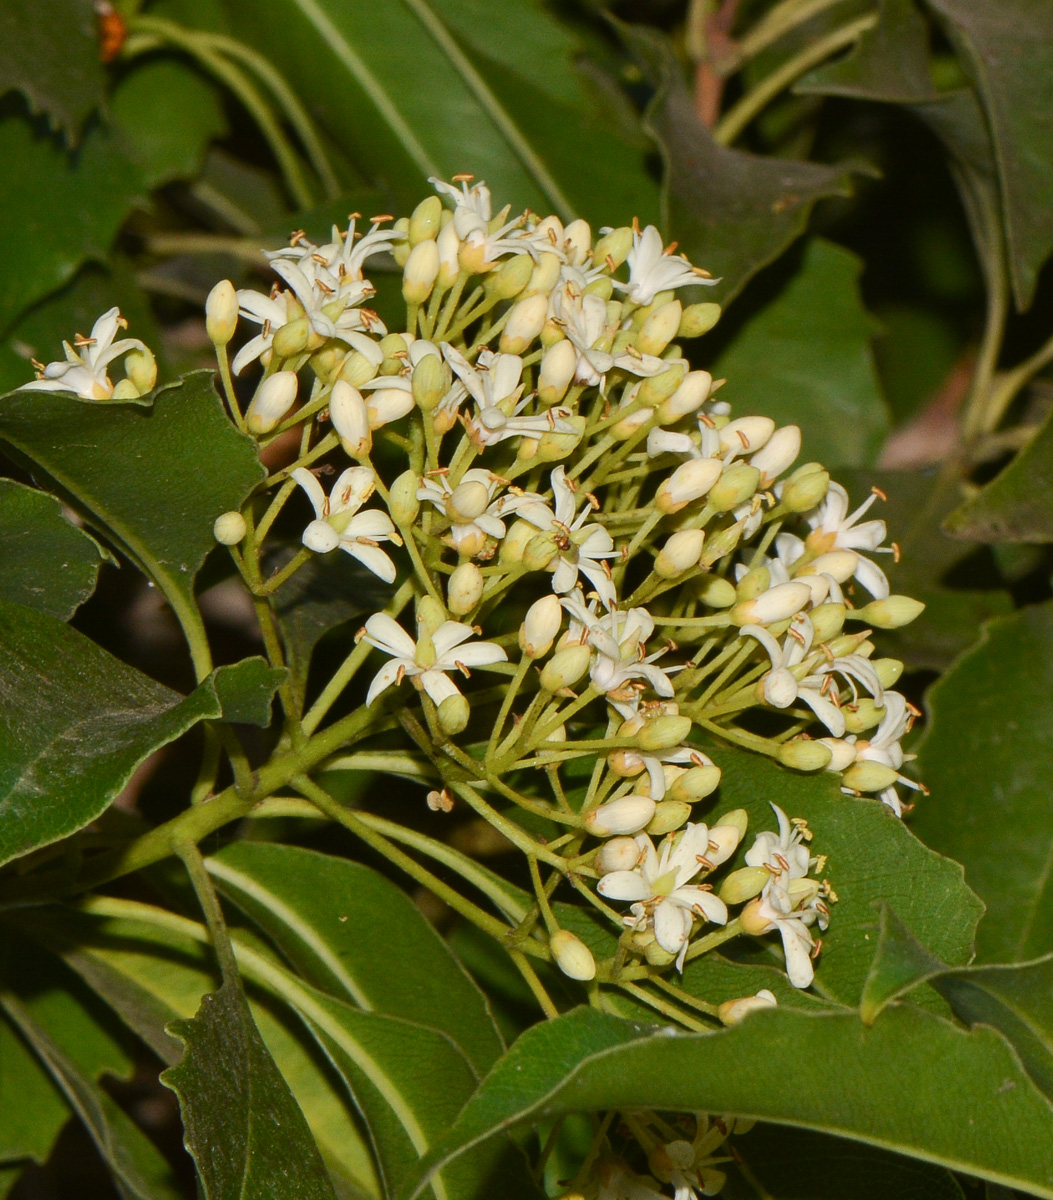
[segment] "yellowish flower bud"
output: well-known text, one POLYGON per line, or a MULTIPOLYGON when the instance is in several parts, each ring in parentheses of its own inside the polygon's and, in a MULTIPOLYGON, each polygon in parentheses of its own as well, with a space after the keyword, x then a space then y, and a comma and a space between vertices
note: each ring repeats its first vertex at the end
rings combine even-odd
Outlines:
POLYGON ((685 377, 685 370, 683 366, 677 365, 669 368, 654 376, 644 379, 637 395, 638 399, 645 405, 652 408, 659 406, 676 392, 683 382, 685 377))
POLYGON ((718 575, 707 574, 696 578, 692 582, 693 591, 703 603, 712 608, 728 608, 736 602, 737 596, 734 585, 729 581, 718 575))
POLYGON ((538 400, 543 404, 551 406, 562 400, 574 376, 578 358, 577 350, 568 340, 563 339, 548 347, 542 357, 538 380, 538 400))
POLYGON ((763 989, 754 995, 739 998, 723 1002, 718 1008, 718 1017, 727 1026, 738 1024, 750 1013, 776 1007, 778 1003, 775 996, 769 989, 763 989))
POLYGON ((584 943, 571 932, 561 929, 550 937, 550 947, 555 963, 563 973, 573 980, 588 981, 595 977, 596 967, 592 953, 584 943))
POLYGON ((739 842, 744 837, 748 829, 749 819, 747 811, 741 808, 737 808, 729 811, 716 818, 714 822, 714 828, 729 827, 737 831, 739 842))
POLYGON ((412 470, 406 470, 395 479, 389 490, 389 512, 396 525, 405 527, 413 524, 419 512, 420 505, 417 495, 420 484, 419 476, 412 470))
POLYGON ((751 624, 768 625, 790 618, 804 609, 810 599, 810 590, 806 584, 795 581, 774 586, 757 597, 736 604, 730 613, 731 621, 736 626, 751 624))
POLYGON ((750 600, 768 590, 771 585, 771 577, 770 570, 766 567, 760 566, 747 571, 738 582, 736 589, 737 600, 750 600))
POLYGON ((549 431, 543 434, 537 443, 537 457, 540 462, 550 463, 563 461, 573 452, 583 437, 587 422, 585 416, 573 416, 560 418, 573 428, 573 432, 565 432, 549 431))
POLYGON ((477 605, 482 597, 485 581, 478 566, 471 562, 463 562, 455 569, 448 582, 447 589, 448 604, 451 612, 458 616, 463 616, 471 612, 477 605))
POLYGON ((633 233, 631 227, 619 227, 600 237, 593 249, 593 261, 596 266, 610 266, 617 267, 624 263, 633 245, 633 233))
POLYGON ((448 389, 448 381, 444 365, 436 355, 426 353, 412 370, 412 392, 415 403, 424 412, 431 412, 437 407, 448 389))
POLYGON ((891 595, 885 598, 873 601, 864 607, 855 611, 852 617, 881 629, 894 629, 907 625, 916 619, 926 607, 924 603, 906 595, 891 595))
POLYGON ((634 339, 637 349, 644 354, 660 356, 675 336, 680 324, 682 309, 680 301, 675 299, 651 313, 634 339))
POLYGON ((205 305, 207 335, 214 345, 218 347, 227 345, 234 335, 238 319, 238 303, 237 294, 230 280, 222 280, 211 289, 205 305))
POLYGON ((296 399, 298 387, 298 380, 294 371, 279 371, 263 380, 250 403, 246 415, 246 426, 251 433, 258 435, 266 434, 275 428, 292 407, 296 399))
POLYGON ((664 715, 646 722, 636 735, 636 744, 646 752, 655 752, 672 748, 683 743, 690 733, 693 725, 691 717, 676 715, 664 715))
POLYGON ((153 389, 157 380, 157 363, 153 354, 147 347, 140 349, 134 349, 125 357, 124 364, 127 377, 134 385, 140 395, 145 395, 153 389))
POLYGON ((806 772, 825 770, 831 762, 831 750, 821 742, 802 738, 795 738, 780 745, 777 754, 778 761, 791 769, 806 772))
POLYGON ((712 389, 712 377, 708 371, 690 371, 675 392, 659 406, 658 413, 660 421, 663 425, 671 425, 683 417, 696 412, 709 397, 712 389))
POLYGON ((272 343, 273 353, 280 359, 288 359, 303 353, 307 348, 311 339, 312 331, 309 323, 306 317, 300 317, 285 324, 276 331, 272 343))
POLYGON ((247 533, 247 524, 241 513, 237 511, 229 511, 217 518, 214 524, 214 535, 217 542, 224 545, 235 545, 241 542, 247 533))
POLYGON ((419 242, 413 247, 403 271, 402 294, 408 304, 422 304, 431 293, 439 274, 440 262, 439 252, 435 240, 428 239, 419 242))
MULTIPOLYGON (((540 676, 540 685, 544 690, 555 693, 578 683, 589 669, 592 653, 591 648, 587 645, 573 645, 558 651, 542 670, 540 676)), ((637 832, 633 829, 621 832, 637 832)))
POLYGON ((524 290, 525 295, 541 294, 547 297, 559 279, 562 262, 559 256, 552 252, 543 252, 540 256, 538 261, 524 290))
POLYGON ((668 479, 664 480, 658 489, 654 503, 662 512, 672 514, 705 495, 721 477, 723 465, 719 459, 693 459, 680 464, 668 479))
POLYGON ((801 431, 797 425, 788 425, 775 430, 762 449, 751 455, 750 463, 761 472, 761 487, 769 487, 777 477, 790 467, 799 455, 801 446, 801 431))
POLYGON ((892 689, 900 678, 904 669, 904 665, 902 661, 891 658, 873 660, 872 665, 883 689, 892 689))
POLYGON ((733 450, 739 453, 752 453, 761 449, 768 441, 775 430, 775 422, 769 418, 758 416, 749 416, 730 421, 719 430, 721 453, 733 450))
POLYGON ((843 626, 847 609, 844 604, 836 603, 827 603, 814 607, 809 614, 812 623, 815 643, 820 644, 828 642, 839 634, 843 626))
POLYGON ((544 570, 550 565, 557 555, 557 549, 552 533, 535 533, 524 549, 521 561, 528 570, 535 571, 544 570))
POLYGON ((331 423, 341 442, 342 447, 351 458, 358 460, 368 457, 372 447, 372 438, 366 405, 359 391, 343 380, 339 380, 334 384, 330 397, 329 407, 331 423))
POLYGON ((451 736, 461 733, 467 726, 470 716, 470 707, 466 698, 459 693, 454 695, 447 696, 440 704, 438 710, 438 718, 440 726, 443 732, 451 736))
POLYGON ((451 219, 443 225, 436 239, 436 243, 440 256, 440 269, 438 279, 438 285, 444 289, 452 287, 460 273, 459 255, 460 243, 454 223, 451 219))
POLYGON ((722 310, 720 305, 712 302, 703 302, 687 306, 683 311, 677 336, 684 338, 694 338, 704 334, 714 327, 721 315, 722 310))
POLYGON ((516 520, 511 527, 501 543, 499 558, 502 563, 512 565, 523 561, 527 546, 537 534, 538 530, 534 525, 522 520, 516 520))
POLYGON ((641 857, 641 850, 633 838, 625 836, 612 838, 601 845, 594 861, 596 869, 601 875, 617 871, 634 869, 641 857))
POLYGON ((522 354, 540 334, 547 318, 547 297, 542 294, 534 294, 518 301, 511 309, 499 343, 501 353, 522 354))
POLYGON ((761 475, 757 469, 745 463, 737 462, 726 469, 720 479, 710 490, 707 497, 707 503, 715 512, 725 512, 749 500, 758 490, 761 475))
POLYGON ((879 792, 895 784, 899 777, 898 772, 892 768, 879 762, 866 760, 858 760, 846 769, 841 776, 843 785, 853 790, 866 793, 879 792))
POLYGON ((816 507, 826 495, 830 480, 829 473, 818 463, 807 463, 798 468, 786 481, 782 488, 781 501, 790 512, 800 513, 807 512, 816 507))
POLYGON ((359 388, 376 376, 379 364, 373 362, 359 351, 355 351, 345 357, 337 373, 337 378, 345 381, 355 388, 359 388))
POLYGON ((691 815, 691 804, 680 800, 664 799, 656 804, 655 815, 644 829, 650 836, 661 837, 682 827, 691 815))
POLYGON ((533 273, 533 262, 528 254, 520 254, 507 259, 495 270, 486 277, 484 285, 488 294, 502 300, 508 300, 520 295, 526 287, 533 273))
POLYGON ((550 594, 539 599, 530 606, 519 631, 519 646, 524 655, 532 660, 542 657, 550 650, 562 624, 562 609, 557 596, 550 594))
POLYGON ((693 803, 711 794, 719 785, 721 777, 721 769, 714 765, 690 767, 674 779, 667 793, 671 798, 693 803))
POLYGON ((445 504, 446 513, 452 522, 460 524, 470 523, 485 512, 489 502, 489 492, 487 486, 479 480, 470 480, 460 483, 447 498, 445 504))
POLYGON ((597 837, 606 837, 632 834, 641 831, 653 818, 656 808, 655 801, 649 797, 638 795, 628 795, 598 806, 586 814, 584 820, 587 831, 597 837))
POLYGON ((771 878, 771 874, 765 867, 744 867, 729 873, 722 882, 718 890, 719 897, 728 905, 737 905, 758 896, 771 878))
POLYGON ((655 561, 654 570, 661 578, 675 578, 693 567, 697 566, 704 542, 705 534, 703 530, 687 529, 673 534, 666 542, 655 561))
POLYGON ((859 734, 877 726, 885 716, 886 712, 885 706, 877 704, 874 700, 868 697, 863 697, 850 705, 846 705, 842 710, 847 732, 859 734))
POLYGON ((423 241, 436 239, 441 227, 442 205, 440 199, 436 194, 421 201, 415 209, 410 219, 408 229, 408 239, 411 247, 415 247, 423 241))

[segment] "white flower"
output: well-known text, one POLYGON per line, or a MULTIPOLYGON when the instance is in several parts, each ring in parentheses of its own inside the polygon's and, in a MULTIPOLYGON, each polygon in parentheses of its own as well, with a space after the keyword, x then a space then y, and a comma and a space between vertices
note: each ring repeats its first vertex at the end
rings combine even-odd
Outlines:
POLYGON ((594 1170, 600 1184, 595 1200, 668 1200, 667 1196, 651 1186, 655 1181, 648 1176, 640 1176, 631 1171, 623 1161, 609 1158, 601 1161, 594 1170))
POLYGON ((452 222, 458 237, 465 245, 476 248, 480 252, 479 265, 485 268, 497 260, 503 253, 536 253, 533 244, 519 233, 525 217, 521 215, 492 232, 488 229, 492 218, 492 208, 490 191, 482 180, 469 189, 468 182, 472 176, 458 176, 454 179, 462 184, 460 189, 434 177, 428 178, 438 192, 454 201, 455 208, 452 222))
POLYGON ((630 270, 629 283, 614 282, 615 288, 625 292, 632 303, 642 306, 650 304, 658 293, 684 286, 702 284, 710 286, 717 282, 700 269, 695 267, 684 257, 666 251, 657 228, 649 225, 641 232, 634 228, 633 245, 627 259, 630 270))
POLYGON ((754 867, 767 867, 784 886, 789 881, 805 877, 814 863, 805 844, 806 825, 802 821, 791 822, 780 806, 770 803, 778 822, 779 832, 766 831, 756 835, 754 844, 745 856, 746 865, 754 867))
POLYGON ((320 553, 326 553, 338 547, 349 554, 386 582, 394 582, 397 568, 377 543, 387 540, 402 546, 402 541, 389 515, 381 510, 358 511, 375 489, 376 479, 372 470, 365 467, 351 467, 339 476, 327 498, 317 479, 308 469, 300 467, 292 471, 292 477, 306 491, 317 516, 305 529, 302 540, 307 548, 320 553))
POLYGON ((575 486, 566 478, 563 466, 558 466, 551 472, 550 481, 554 497, 555 511, 542 503, 527 504, 519 511, 519 516, 542 531, 554 533, 557 552, 553 567, 553 590, 561 595, 571 592, 578 584, 578 572, 585 575, 606 607, 613 608, 616 603, 616 593, 604 560, 618 556, 609 533, 599 525, 585 523, 592 510, 589 503, 575 516, 575 486))
POLYGON ((614 871, 600 879, 597 889, 605 898, 632 902, 632 916, 624 919, 627 925, 638 930, 653 924, 655 937, 659 945, 668 952, 678 955, 677 967, 682 968, 693 923, 697 916, 721 926, 727 922, 727 910, 723 902, 706 888, 689 884, 702 869, 709 844, 709 833, 706 825, 689 823, 680 837, 665 839, 659 855, 647 834, 638 834, 636 840, 641 852, 641 861, 633 871, 614 871))
POLYGON ((758 935, 777 930, 782 940, 787 972, 791 985, 800 989, 810 987, 814 977, 812 958, 817 946, 809 927, 818 921, 820 929, 826 929, 828 922, 825 906, 818 899, 817 891, 807 891, 811 902, 797 908, 791 890, 781 886, 773 880, 766 887, 760 898, 749 905, 748 933, 758 935))
POLYGON ((417 499, 431 503, 451 519, 449 542, 462 556, 473 557, 485 550, 487 537, 502 540, 506 533, 505 519, 526 505, 543 503, 541 496, 513 487, 501 495, 507 481, 485 469, 473 468, 465 472, 457 488, 452 487, 445 472, 425 476, 417 493, 417 499))
MULTIPOLYGON (((900 741, 913 725, 914 715, 903 696, 896 692, 886 691, 882 699, 887 711, 870 739, 854 741, 855 761, 870 761, 880 763, 898 772, 903 764, 915 756, 903 753, 900 741)), ((880 792, 879 797, 897 816, 903 816, 904 806, 897 793, 894 785, 880 792)), ((921 784, 899 773, 898 782, 914 790, 925 791, 921 784)))
MULTIPOLYGON (((886 523, 882 520, 859 521, 877 498, 876 492, 850 514, 848 493, 839 483, 831 482, 824 501, 806 518, 813 531, 806 540, 807 547, 814 555, 824 554, 836 549, 844 550, 892 553, 892 549, 880 546, 886 535, 886 523)), ((889 596, 889 585, 886 576, 876 564, 860 555, 854 573, 856 579, 878 600, 889 596)))
POLYGON ((498 645, 488 642, 465 643, 477 633, 473 627, 454 621, 444 621, 431 637, 423 631, 417 642, 390 617, 384 614, 375 614, 367 620, 361 635, 369 643, 392 657, 375 676, 369 687, 366 703, 370 706, 378 695, 407 676, 414 678, 437 706, 450 696, 460 695, 459 689, 448 677, 448 673, 458 669, 467 677, 470 667, 481 667, 507 660, 506 652, 498 645))
POLYGON ((604 376, 614 368, 620 368, 630 374, 643 377, 656 375, 667 369, 669 363, 653 355, 644 355, 637 351, 624 351, 616 355, 598 348, 598 344, 610 333, 607 326, 607 304, 600 296, 582 292, 572 284, 566 284, 552 293, 551 304, 552 321, 563 328, 567 338, 578 352, 578 361, 574 376, 577 382, 587 386, 603 385, 604 376))
POLYGON ((112 361, 132 350, 146 351, 146 347, 140 339, 129 338, 113 341, 119 329, 127 329, 127 321, 121 317, 118 307, 112 307, 94 323, 90 337, 76 336, 74 343, 76 349, 67 342, 62 342, 66 357, 65 362, 53 362, 38 368, 38 379, 21 386, 20 390, 68 391, 86 399, 108 399, 113 395, 114 385, 108 376, 107 368, 112 361))

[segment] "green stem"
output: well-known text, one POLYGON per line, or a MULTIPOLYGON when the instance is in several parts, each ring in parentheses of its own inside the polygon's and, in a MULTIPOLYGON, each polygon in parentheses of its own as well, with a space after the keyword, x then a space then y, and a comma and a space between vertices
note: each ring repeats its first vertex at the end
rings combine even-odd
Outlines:
POLYGON ((773 8, 745 35, 739 40, 733 62, 733 69, 737 69, 798 26, 831 7, 844 2, 844 0, 784 0, 773 8))
POLYGON ((205 916, 213 947, 219 961, 225 984, 236 984, 239 978, 237 964, 226 923, 217 895, 197 845, 190 841, 180 840, 174 844, 174 851, 184 863, 200 905, 205 916))

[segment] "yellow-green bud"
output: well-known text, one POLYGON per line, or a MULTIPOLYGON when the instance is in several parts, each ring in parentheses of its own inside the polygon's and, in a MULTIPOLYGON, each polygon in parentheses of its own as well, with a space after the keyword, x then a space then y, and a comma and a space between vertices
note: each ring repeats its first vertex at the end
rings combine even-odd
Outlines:
POLYGON ((613 282, 609 277, 604 275, 591 280, 586 286, 585 293, 599 296, 606 300, 610 300, 613 293, 613 282))
POLYGON ((461 693, 445 697, 438 707, 438 718, 440 727, 445 734, 453 736, 462 732, 467 726, 470 716, 470 708, 467 700, 461 693))
POLYGON ((342 447, 350 457, 359 460, 369 455, 372 445, 372 438, 366 406, 359 391, 343 380, 337 380, 332 389, 329 402, 330 419, 334 430, 340 439, 342 447))
POLYGON ((631 227, 619 227, 600 237, 593 249, 593 263, 597 266, 612 265, 617 267, 624 263, 633 245, 633 233, 631 227))
POLYGON ((844 604, 836 603, 826 603, 813 608, 809 614, 813 628, 814 644, 822 644, 839 635, 843 626, 847 609, 844 604))
POLYGON ((768 590, 771 584, 770 570, 766 567, 760 566, 746 572, 739 581, 736 588, 736 596, 738 600, 750 600, 768 590))
POLYGON ((675 578, 697 565, 703 547, 705 535, 703 530, 687 529, 673 534, 666 542, 655 561, 653 570, 662 578, 675 578))
POLYGON ((453 286, 461 271, 459 260, 460 243, 454 222, 446 219, 453 215, 444 209, 441 229, 436 241, 440 256, 440 269, 438 281, 440 287, 447 289, 453 286))
POLYGON ((728 874, 722 882, 718 891, 719 898, 729 905, 738 904, 758 896, 771 878, 771 874, 765 867, 743 867, 728 874))
POLYGON ((721 777, 721 769, 713 765, 691 767, 676 777, 668 791, 668 795, 673 799, 695 802, 711 794, 719 785, 721 777))
POLYGON ((408 347, 404 338, 399 333, 390 333, 380 340, 379 347, 383 357, 379 370, 380 375, 393 375, 400 374, 407 360, 408 347))
POLYGON ((217 518, 214 524, 214 535, 217 542, 224 545, 235 545, 241 542, 247 533, 247 524, 241 513, 237 511, 228 511, 217 518))
POLYGON ((359 351, 355 351, 345 357, 337 373, 337 378, 345 381, 355 388, 359 388, 365 383, 373 379, 377 375, 378 364, 373 363, 359 351))
POLYGON ((716 562, 732 553, 737 548, 742 536, 742 529, 741 522, 736 522, 724 529, 709 535, 706 547, 700 560, 700 565, 708 571, 716 562))
POLYGON ((499 343, 501 353, 521 355, 540 334, 547 318, 548 298, 541 294, 534 294, 518 301, 511 309, 499 343))
POLYGON ((704 334, 714 327, 721 315, 722 310, 720 305, 712 302, 703 302, 687 306, 683 311, 678 330, 676 335, 683 338, 694 338, 704 334))
POLYGON ((880 629, 894 629, 907 625, 916 619, 926 607, 924 603, 906 595, 891 595, 882 599, 875 600, 852 614, 854 619, 861 620, 880 629))
POLYGON ((540 403, 551 406, 562 400, 573 378, 577 366, 578 356, 577 350, 569 340, 563 338, 547 348, 542 357, 538 379, 538 399, 540 403))
POLYGON ((535 571, 546 569, 557 555, 557 549, 551 533, 536 533, 529 541, 524 549, 521 561, 528 570, 535 571))
POLYGON ((663 371, 659 374, 645 379, 641 385, 638 394, 638 399, 645 405, 652 408, 659 406, 676 392, 683 382, 685 377, 685 372, 683 366, 674 366, 663 371))
POLYGON ((676 959, 676 953, 665 949, 655 940, 648 943, 644 951, 644 956, 650 965, 656 967, 666 967, 676 959))
POLYGON ((396 263, 401 268, 405 266, 412 248, 408 239, 410 219, 406 217, 401 217, 393 224, 393 230, 402 236, 391 244, 391 252, 396 263))
POLYGON ((230 280, 222 280, 214 286, 210 292, 205 305, 207 334, 212 343, 218 347, 227 345, 234 335, 238 319, 238 303, 237 294, 230 280))
POLYGON ((673 300, 651 313, 634 339, 637 349, 644 354, 660 356, 676 335, 681 320, 682 306, 679 300, 673 300))
POLYGON ((847 732, 859 734, 877 726, 886 715, 886 708, 882 705, 877 704, 873 699, 864 697, 850 705, 846 705, 841 711, 844 718, 847 732))
POLYGON ((541 294, 547 297, 558 282, 562 265, 562 261, 557 254, 550 252, 542 252, 524 291, 525 295, 541 294))
POLYGON ((854 763, 842 773, 842 784, 852 790, 868 793, 882 791, 896 783, 899 777, 897 771, 886 765, 876 761, 860 760, 854 763))
POLYGON ((519 295, 526 287, 531 278, 534 263, 528 254, 520 254, 507 259, 495 270, 487 276, 484 285, 488 294, 501 300, 511 299, 519 295))
POLYGON ((519 631, 518 639, 520 648, 524 655, 531 659, 537 659, 548 653, 558 633, 562 623, 562 608, 556 595, 550 594, 534 602, 528 610, 519 631))
POLYGON ((728 608, 736 602, 737 596, 734 585, 729 581, 718 575, 708 574, 697 578, 692 583, 694 594, 706 605, 713 608, 728 608))
POLYGON ((400 474, 391 485, 389 492, 389 513, 397 526, 411 526, 419 513, 420 504, 417 495, 421 480, 414 471, 410 469, 400 474))
MULTIPOLYGON (((587 645, 573 645, 558 651, 540 672, 540 685, 544 690, 555 693, 572 686, 579 682, 589 669, 592 653, 591 648, 587 645)), ((621 832, 637 832, 635 829, 621 832)))
POLYGON ((744 837, 748 829, 749 819, 747 810, 740 808, 729 811, 714 819, 713 828, 732 827, 737 831, 739 842, 744 837))
POLYGON ((408 229, 409 246, 414 247, 423 241, 436 239, 441 227, 442 205, 438 196, 432 195, 421 201, 416 207, 410 219, 408 229))
POLYGON ((589 981, 595 977, 596 967, 592 953, 582 941, 569 931, 560 929, 550 937, 550 948, 554 961, 561 971, 571 979, 582 981, 589 981))
POLYGON ((140 395, 145 395, 153 389, 157 380, 157 363, 153 354, 147 347, 140 349, 135 349, 128 354, 125 359, 125 370, 127 377, 135 386, 140 395))
POLYGON ((560 418, 573 427, 573 432, 548 431, 542 435, 537 444, 537 457, 539 461, 548 463, 562 461, 574 451, 584 434, 587 420, 584 416, 573 416, 560 418))
POLYGON ((500 562, 507 564, 515 564, 523 561, 527 545, 538 535, 537 527, 523 520, 516 520, 505 537, 501 542, 499 557, 500 562))
POLYGON ((445 512, 453 523, 462 524, 470 523, 485 512, 489 502, 489 490, 486 484, 478 479, 462 481, 445 499, 445 512))
POLYGON ((696 412, 708 398, 712 389, 712 376, 707 371, 690 371, 683 379, 680 385, 670 398, 662 403, 657 411, 662 425, 671 425, 683 417, 696 412))
POLYGON ((446 372, 442 362, 436 355, 428 353, 424 355, 413 369, 412 378, 412 390, 414 399, 418 407, 425 412, 431 412, 437 407, 447 390, 446 372))
POLYGON ((300 317, 282 326, 275 332, 272 344, 273 352, 279 359, 287 359, 300 354, 306 349, 311 338, 312 331, 307 317, 300 317))
POLYGON ((246 415, 246 425, 250 433, 258 435, 265 434, 274 429, 288 412, 296 400, 298 385, 298 380, 294 371, 279 371, 269 376, 262 381, 249 405, 246 415))
POLYGON ((408 304, 421 304, 429 297, 438 278, 440 263, 439 252, 434 240, 428 239, 418 242, 412 249, 403 271, 402 294, 408 304))
POLYGON ((715 512, 727 512, 748 500, 756 493, 760 479, 760 472, 750 465, 741 462, 733 464, 725 470, 721 477, 708 493, 707 503, 715 512))
POLYGON ((692 459, 680 464, 668 479, 664 480, 658 489, 655 499, 655 505, 661 511, 668 514, 675 513, 706 494, 721 477, 723 463, 718 459, 692 459))
POLYGON ((434 635, 441 626, 447 619, 447 613, 442 603, 431 595, 427 595, 418 599, 416 613, 419 633, 422 637, 425 630, 428 635, 434 635))
POLYGON ((447 587, 447 594, 450 611, 456 615, 461 616, 468 614, 476 607, 482 597, 485 581, 478 566, 472 562, 460 563, 450 577, 447 587))
POLYGON ((824 498, 828 490, 830 478, 828 472, 818 463, 807 463, 800 467, 790 475, 783 485, 781 496, 781 502, 790 512, 801 513, 809 511, 817 506, 824 498))
POLYGON ((636 744, 646 752, 655 752, 672 748, 683 743, 690 733, 693 724, 690 717, 677 715, 663 715, 653 720, 647 721, 636 735, 636 744))
POLYGON ((111 395, 111 399, 116 400, 136 400, 140 398, 140 394, 138 389, 130 379, 125 378, 118 381, 115 386, 111 395))
POLYGON ((709 843, 705 856, 711 867, 706 869, 714 869, 720 866, 731 858, 741 841, 743 833, 736 824, 715 824, 709 828, 709 843))
POLYGON ((588 812, 584 819, 585 826, 589 833, 599 837, 634 834, 644 829, 654 816, 656 805, 654 800, 645 796, 632 794, 608 802, 588 812))
POLYGON ((592 237, 591 228, 586 220, 579 218, 567 225, 564 231, 564 246, 568 259, 572 265, 579 266, 585 263, 589 256, 592 237))
POLYGON ((678 800, 669 799, 660 801, 656 805, 655 814, 645 828, 646 832, 653 836, 662 836, 682 827, 691 815, 691 804, 678 800))
POLYGON ((904 665, 902 661, 891 658, 880 658, 871 662, 882 688, 887 689, 893 688, 900 678, 904 669, 904 665))
POLYGON ((770 625, 789 618, 802 611, 809 601, 811 593, 807 585, 798 581, 777 585, 754 598, 736 604, 730 614, 732 625, 741 626, 749 624, 770 625))
POLYGON ((831 763, 832 751, 820 741, 797 738, 780 745, 777 754, 778 761, 791 769, 807 772, 823 770, 831 763))

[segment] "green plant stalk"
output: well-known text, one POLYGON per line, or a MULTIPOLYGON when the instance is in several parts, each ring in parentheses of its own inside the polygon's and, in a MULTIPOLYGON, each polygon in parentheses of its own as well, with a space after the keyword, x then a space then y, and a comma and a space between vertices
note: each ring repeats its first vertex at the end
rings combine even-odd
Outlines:
POLYGON ((795 28, 829 8, 844 2, 844 0, 782 0, 760 20, 738 42, 731 68, 735 70, 773 44, 795 28))

